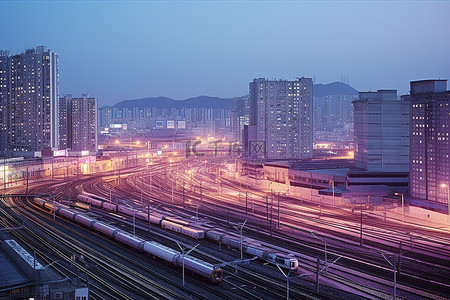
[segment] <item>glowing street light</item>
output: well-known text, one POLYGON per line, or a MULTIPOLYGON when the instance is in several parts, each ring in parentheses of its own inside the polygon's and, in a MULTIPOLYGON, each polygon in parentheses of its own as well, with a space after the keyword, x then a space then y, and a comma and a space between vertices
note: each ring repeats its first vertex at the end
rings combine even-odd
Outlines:
POLYGON ((119 140, 115 140, 115 144, 119 144, 120 143, 119 140))

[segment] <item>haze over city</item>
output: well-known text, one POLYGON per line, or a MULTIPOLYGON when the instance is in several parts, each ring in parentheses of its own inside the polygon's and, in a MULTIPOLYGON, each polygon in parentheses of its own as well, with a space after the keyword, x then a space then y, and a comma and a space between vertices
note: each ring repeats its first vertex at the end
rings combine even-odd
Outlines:
POLYGON ((158 96, 182 99, 203 95, 231 98, 248 94, 248 82, 258 77, 293 79, 303 76, 315 78, 315 83, 328 83, 348 78, 349 84, 359 91, 374 90, 381 88, 398 89, 400 95, 409 92, 409 81, 427 78, 449 78, 450 42, 448 37, 450 3, 446 1, 218 1, 99 1, 95 2, 73 1, 2 1, 0 5, 2 33, 0 46, 14 53, 22 53, 24 49, 45 45, 60 56, 60 95, 88 93, 98 96, 99 106, 112 105, 122 100, 158 96))

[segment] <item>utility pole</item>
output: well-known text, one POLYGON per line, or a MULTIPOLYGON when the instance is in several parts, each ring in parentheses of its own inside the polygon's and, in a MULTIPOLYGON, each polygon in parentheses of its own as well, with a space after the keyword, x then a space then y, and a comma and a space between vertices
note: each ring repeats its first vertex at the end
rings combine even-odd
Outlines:
POLYGON ((244 227, 247 221, 246 219, 240 228, 240 256, 241 254, 240 258, 242 261, 243 257, 243 235, 242 230, 243 232, 243 227, 244 227))
POLYGON ((362 210, 361 208, 360 215, 360 246, 364 245, 363 244, 363 226, 362 228, 363 222, 362 224, 363 216, 362 210))
POLYGON ((202 189, 202 181, 200 181, 200 208, 202 208, 202 202, 203 198, 202 189))
POLYGON ((269 220, 269 216, 268 205, 268 196, 266 193, 266 212, 267 220, 269 220))
POLYGON ((26 199, 28 200, 29 183, 29 177, 28 166, 26 169, 26 199))
POLYGON ((248 207, 248 193, 246 190, 246 212, 245 212, 247 215, 248 207))
POLYGON ((319 293, 319 277, 320 265, 320 261, 319 256, 317 256, 316 271, 316 295, 320 294, 319 293))
POLYGON ((183 180, 183 207, 185 207, 185 180, 183 180))
POLYGON ((278 202, 278 206, 277 210, 278 214, 278 228, 280 228, 280 193, 278 193, 278 197, 277 198, 278 202))

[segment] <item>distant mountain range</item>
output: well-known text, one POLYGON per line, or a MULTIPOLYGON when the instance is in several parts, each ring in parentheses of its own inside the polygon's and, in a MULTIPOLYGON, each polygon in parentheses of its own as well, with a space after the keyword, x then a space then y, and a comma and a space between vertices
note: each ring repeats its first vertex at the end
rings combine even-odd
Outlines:
MULTIPOLYGON (((231 109, 233 106, 234 98, 224 98, 205 96, 197 96, 199 97, 190 98, 183 100, 176 100, 165 97, 153 97, 121 101, 113 106, 120 109, 127 108, 131 109, 136 107, 141 109, 149 107, 162 108, 180 108, 184 107, 189 108, 216 108, 231 109)), ((327 84, 314 84, 313 89, 313 97, 322 97, 328 95, 357 95, 358 91, 348 85, 341 82, 335 82, 327 84)))
POLYGON ((340 82, 331 82, 333 83, 325 84, 314 84, 313 89, 313 96, 316 97, 321 97, 331 95, 358 95, 358 91, 352 87, 344 83, 340 82))

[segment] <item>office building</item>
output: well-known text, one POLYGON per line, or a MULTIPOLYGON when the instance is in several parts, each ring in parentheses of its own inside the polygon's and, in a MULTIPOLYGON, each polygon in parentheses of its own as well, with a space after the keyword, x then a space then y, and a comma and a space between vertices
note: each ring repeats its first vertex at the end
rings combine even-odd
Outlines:
POLYGON ((250 110, 250 127, 254 126, 256 139, 247 141, 248 145, 248 149, 259 150, 250 152, 245 155, 270 159, 298 159, 311 158, 313 145, 312 136, 312 78, 302 78, 295 81, 279 80, 267 80, 263 78, 255 79, 249 84, 250 110))
POLYGON ((61 125, 60 130, 60 143, 62 149, 69 149, 76 152, 85 151, 89 151, 91 154, 96 153, 98 144, 97 137, 97 101, 96 97, 90 97, 87 94, 83 94, 81 98, 73 98, 70 94, 60 98, 60 121, 61 125))
POLYGON ((371 171, 402 171, 407 172, 409 167, 409 101, 397 99, 397 90, 379 90, 376 92, 359 92, 359 100, 353 101, 354 109, 354 132, 355 154, 354 159, 356 167, 371 171))
POLYGON ((28 49, 23 53, 11 56, 7 51, 0 51, 0 97, 1 123, 2 129, 0 139, 0 143, 3 156, 33 156, 43 150, 58 147, 59 140, 58 121, 58 55, 42 46, 35 49, 28 49))
POLYGON ((410 120, 410 196, 417 198, 424 199, 444 204, 448 204, 449 194, 450 174, 449 157, 450 153, 449 136, 450 131, 449 128, 450 110, 449 105, 450 95, 450 91, 447 91, 447 80, 422 80, 410 82, 410 94, 401 97, 410 101, 410 107, 411 111, 410 120))

